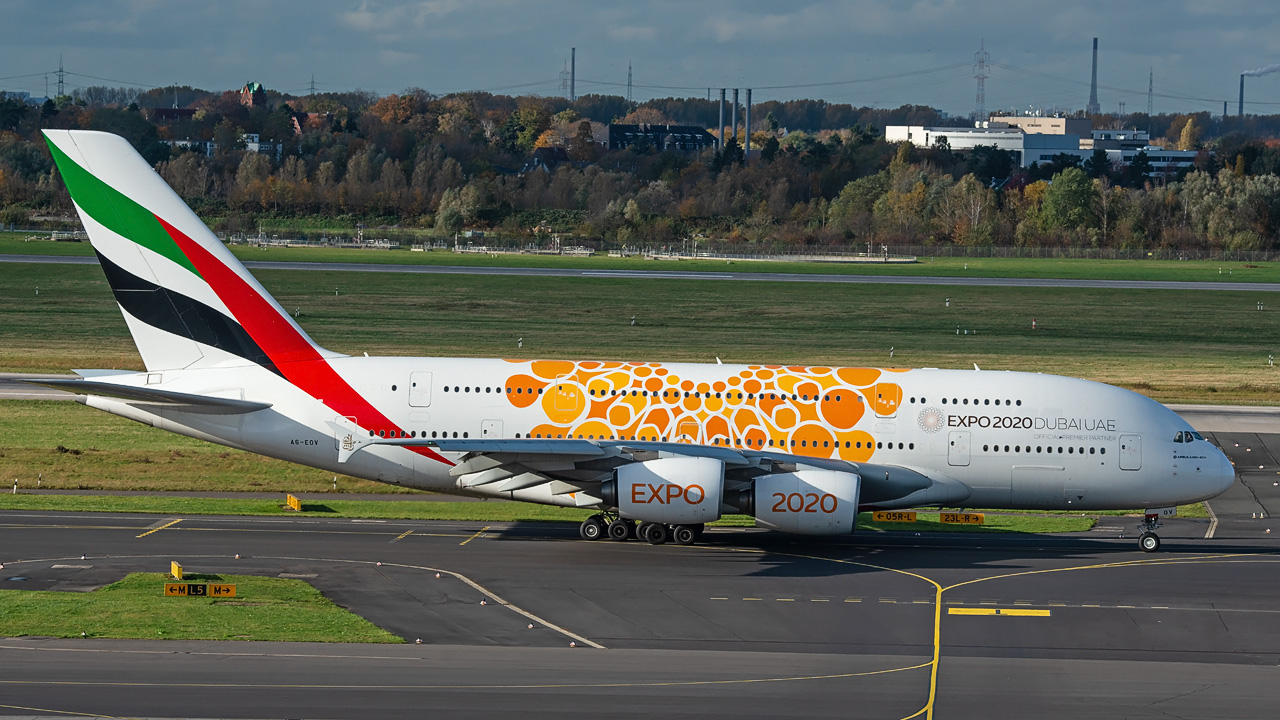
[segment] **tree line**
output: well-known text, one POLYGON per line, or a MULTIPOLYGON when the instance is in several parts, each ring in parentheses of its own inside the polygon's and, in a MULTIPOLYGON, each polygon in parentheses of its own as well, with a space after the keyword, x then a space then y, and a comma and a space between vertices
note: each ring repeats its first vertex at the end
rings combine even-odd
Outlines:
POLYGON ((295 96, 266 91, 266 102, 246 107, 237 91, 216 93, 187 87, 149 90, 92 88, 33 107, 0 97, 0 223, 23 225, 34 215, 70 213, 71 207, 39 132, 46 127, 112 131, 126 137, 184 199, 219 230, 251 230, 261 218, 342 218, 371 225, 427 227, 449 234, 464 228, 486 228, 520 236, 546 230, 610 243, 668 245, 694 235, 773 245, 847 245, 853 243, 1274 249, 1280 239, 1280 115, 1217 119, 1206 114, 1093 118, 1095 127, 1146 124, 1165 145, 1200 150, 1193 168, 1173 175, 1156 171, 1142 155, 1125 166, 1112 165, 1101 152, 1081 162, 1072 155, 1020 169, 1010 153, 989 147, 966 152, 885 143, 881 129, 885 124, 964 125, 929 107, 909 106, 888 110, 806 100, 758 103, 753 107, 752 158, 743 153, 748 129, 695 156, 643 146, 611 151, 605 144, 608 122, 694 125, 714 130, 719 118, 718 100, 673 97, 632 104, 619 96, 587 95, 575 100, 468 93, 438 96, 418 88, 382 97, 363 91, 295 96), (246 132, 279 151, 247 151, 246 132), (535 169, 528 161, 535 154, 547 162, 535 169), (198 141, 186 149, 170 145, 178 140, 198 141), (176 103, 186 112, 158 112, 176 103))

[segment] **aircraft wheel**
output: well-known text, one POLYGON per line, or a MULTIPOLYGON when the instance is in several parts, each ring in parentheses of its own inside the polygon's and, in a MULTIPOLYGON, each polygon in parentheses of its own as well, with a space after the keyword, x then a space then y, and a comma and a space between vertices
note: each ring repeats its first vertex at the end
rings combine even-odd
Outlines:
POLYGON ((646 541, 653 545, 662 545, 667 541, 668 537, 667 529, 665 525, 658 523, 646 523, 643 532, 643 536, 646 541))
POLYGON ((1139 545, 1141 550, 1148 553, 1153 553, 1158 551, 1160 547, 1160 540, 1157 534, 1149 532, 1144 532, 1139 539, 1139 545))
POLYGON ((691 546, 696 542, 698 535, 694 526, 678 525, 672 529, 672 536, 675 543, 684 546, 691 546))
POLYGON ((620 518, 615 520, 608 525, 608 535, 611 540, 620 541, 624 541, 628 540, 632 533, 631 521, 620 518))
POLYGON ((583 539, 592 541, 600 539, 604 534, 605 531, 604 526, 596 516, 592 516, 583 522, 580 526, 580 535, 583 539))

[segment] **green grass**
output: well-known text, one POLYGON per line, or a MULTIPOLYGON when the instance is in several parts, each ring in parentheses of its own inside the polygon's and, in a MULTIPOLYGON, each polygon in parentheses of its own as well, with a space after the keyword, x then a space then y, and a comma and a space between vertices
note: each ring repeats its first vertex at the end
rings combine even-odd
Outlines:
MULTIPOLYGON (((390 251, 382 250, 326 248, 259 248, 236 244, 231 251, 243 260, 505 267, 547 267, 571 269, 657 270, 762 272, 914 276, 1047 278, 1232 282, 1280 282, 1280 263, 1263 263, 1200 261, 1051 259, 1027 258, 921 258, 914 264, 749 261, 701 260, 668 261, 639 258, 611 258, 603 253, 585 258, 562 256, 501 254, 496 256, 454 253, 450 251, 413 252, 405 248, 390 251)), ((88 242, 29 241, 29 233, 0 233, 0 254, 93 255, 88 242)))
POLYGON ((10 590, 0 590, 0 637, 37 636, 147 639, 240 640, 316 642, 401 643, 401 639, 336 606, 313 587, 299 580, 237 575, 188 575, 185 581, 231 583, 237 586, 236 598, 163 597, 164 575, 157 573, 134 573, 115 583, 89 593, 10 590))
POLYGON ((857 525, 858 531, 947 532, 1048 533, 1082 532, 1091 529, 1097 520, 1093 517, 1005 514, 985 514, 983 525, 965 525, 938 522, 939 512, 919 512, 915 523, 893 522, 878 522, 871 520, 871 513, 860 513, 857 525))
MULTIPOLYGON (((595 512, 590 510, 554 507, 513 502, 385 501, 328 499, 304 502, 302 512, 287 510, 282 498, 243 499, 146 496, 0 494, 0 510, 84 511, 150 513, 174 516, 203 515, 283 516, 431 520, 499 523, 538 522, 579 523, 595 512)), ((969 532, 1013 532, 1028 533, 1077 532, 1091 529, 1094 517, 1004 514, 989 514, 984 526, 965 526, 938 523, 938 513, 921 513, 917 523, 878 523, 871 521, 869 513, 861 513, 857 525, 858 530, 969 532)), ((728 515, 710 525, 714 527, 754 527, 754 519, 744 515, 728 515)))
MULTIPOLYGON (((328 272, 258 271, 265 285, 321 345, 352 354, 539 357, 749 362, 948 367, 1042 371, 1094 379, 1129 387, 1164 401, 1280 405, 1280 368, 1267 367, 1267 356, 1280 350, 1280 304, 1259 313, 1256 302, 1272 300, 1266 293, 1232 290, 1187 293, 1155 290, 877 286, 665 280, 395 275, 328 272)), ((0 369, 11 371, 65 371, 74 367, 141 368, 140 361, 98 268, 0 263, 0 369)))
MULTIPOLYGON (((9 486, 16 478, 21 488, 71 489, 161 491, 325 492, 333 489, 333 474, 168 433, 68 401, 5 401, 0 422, 0 486, 9 486)), ((340 476, 337 484, 339 492, 402 493, 410 491, 387 484, 340 476)))

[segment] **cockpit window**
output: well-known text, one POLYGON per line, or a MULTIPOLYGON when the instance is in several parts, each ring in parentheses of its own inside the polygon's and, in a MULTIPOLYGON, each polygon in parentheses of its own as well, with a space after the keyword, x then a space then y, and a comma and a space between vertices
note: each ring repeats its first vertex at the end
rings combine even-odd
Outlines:
POLYGON ((1184 437, 1184 431, 1178 431, 1174 439, 1174 443, 1181 443, 1185 442, 1184 437))
POLYGON ((1204 441, 1206 439, 1199 433, 1191 430, 1190 435, 1196 440, 1204 441))

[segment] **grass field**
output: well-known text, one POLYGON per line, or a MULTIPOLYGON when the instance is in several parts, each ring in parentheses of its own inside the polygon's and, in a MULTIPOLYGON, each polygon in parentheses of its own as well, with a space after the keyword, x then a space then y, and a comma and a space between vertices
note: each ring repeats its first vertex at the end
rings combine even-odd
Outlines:
MULTIPOLYGON (((456 254, 449 251, 412 252, 406 249, 390 251, 329 248, 259 248, 237 245, 231 251, 244 260, 469 266, 540 267, 595 269, 767 272, 878 275, 973 277, 1007 277, 1224 282, 1280 282, 1280 263, 1193 261, 996 258, 921 258, 914 264, 790 262, 760 261, 690 260, 679 261, 649 260, 638 257, 612 259, 602 254, 587 258, 543 255, 505 255, 456 254)), ((29 241, 26 233, 0 233, 0 254, 93 255, 88 242, 29 241)))
POLYGON ((184 581, 228 583, 237 585, 236 598, 163 597, 164 575, 157 573, 133 573, 115 583, 89 593, 10 590, 0 590, 0 637, 35 636, 157 639, 388 643, 399 643, 404 641, 332 603, 313 587, 299 580, 239 575, 187 575, 184 581))
MULTIPOLYGON (((259 271, 256 275, 317 341, 331 349, 354 354, 538 357, 792 363, 949 367, 1039 371, 1090 378, 1136 389, 1165 402, 1280 404, 1280 369, 1266 365, 1280 338, 1280 304, 1258 312, 1256 303, 1271 301, 1270 294, 1233 290, 1187 293, 1179 291, 743 283, 670 280, 384 275, 332 272, 259 271)), ((75 367, 142 367, 100 271, 95 267, 0 264, 0 370, 65 372, 75 367)))

